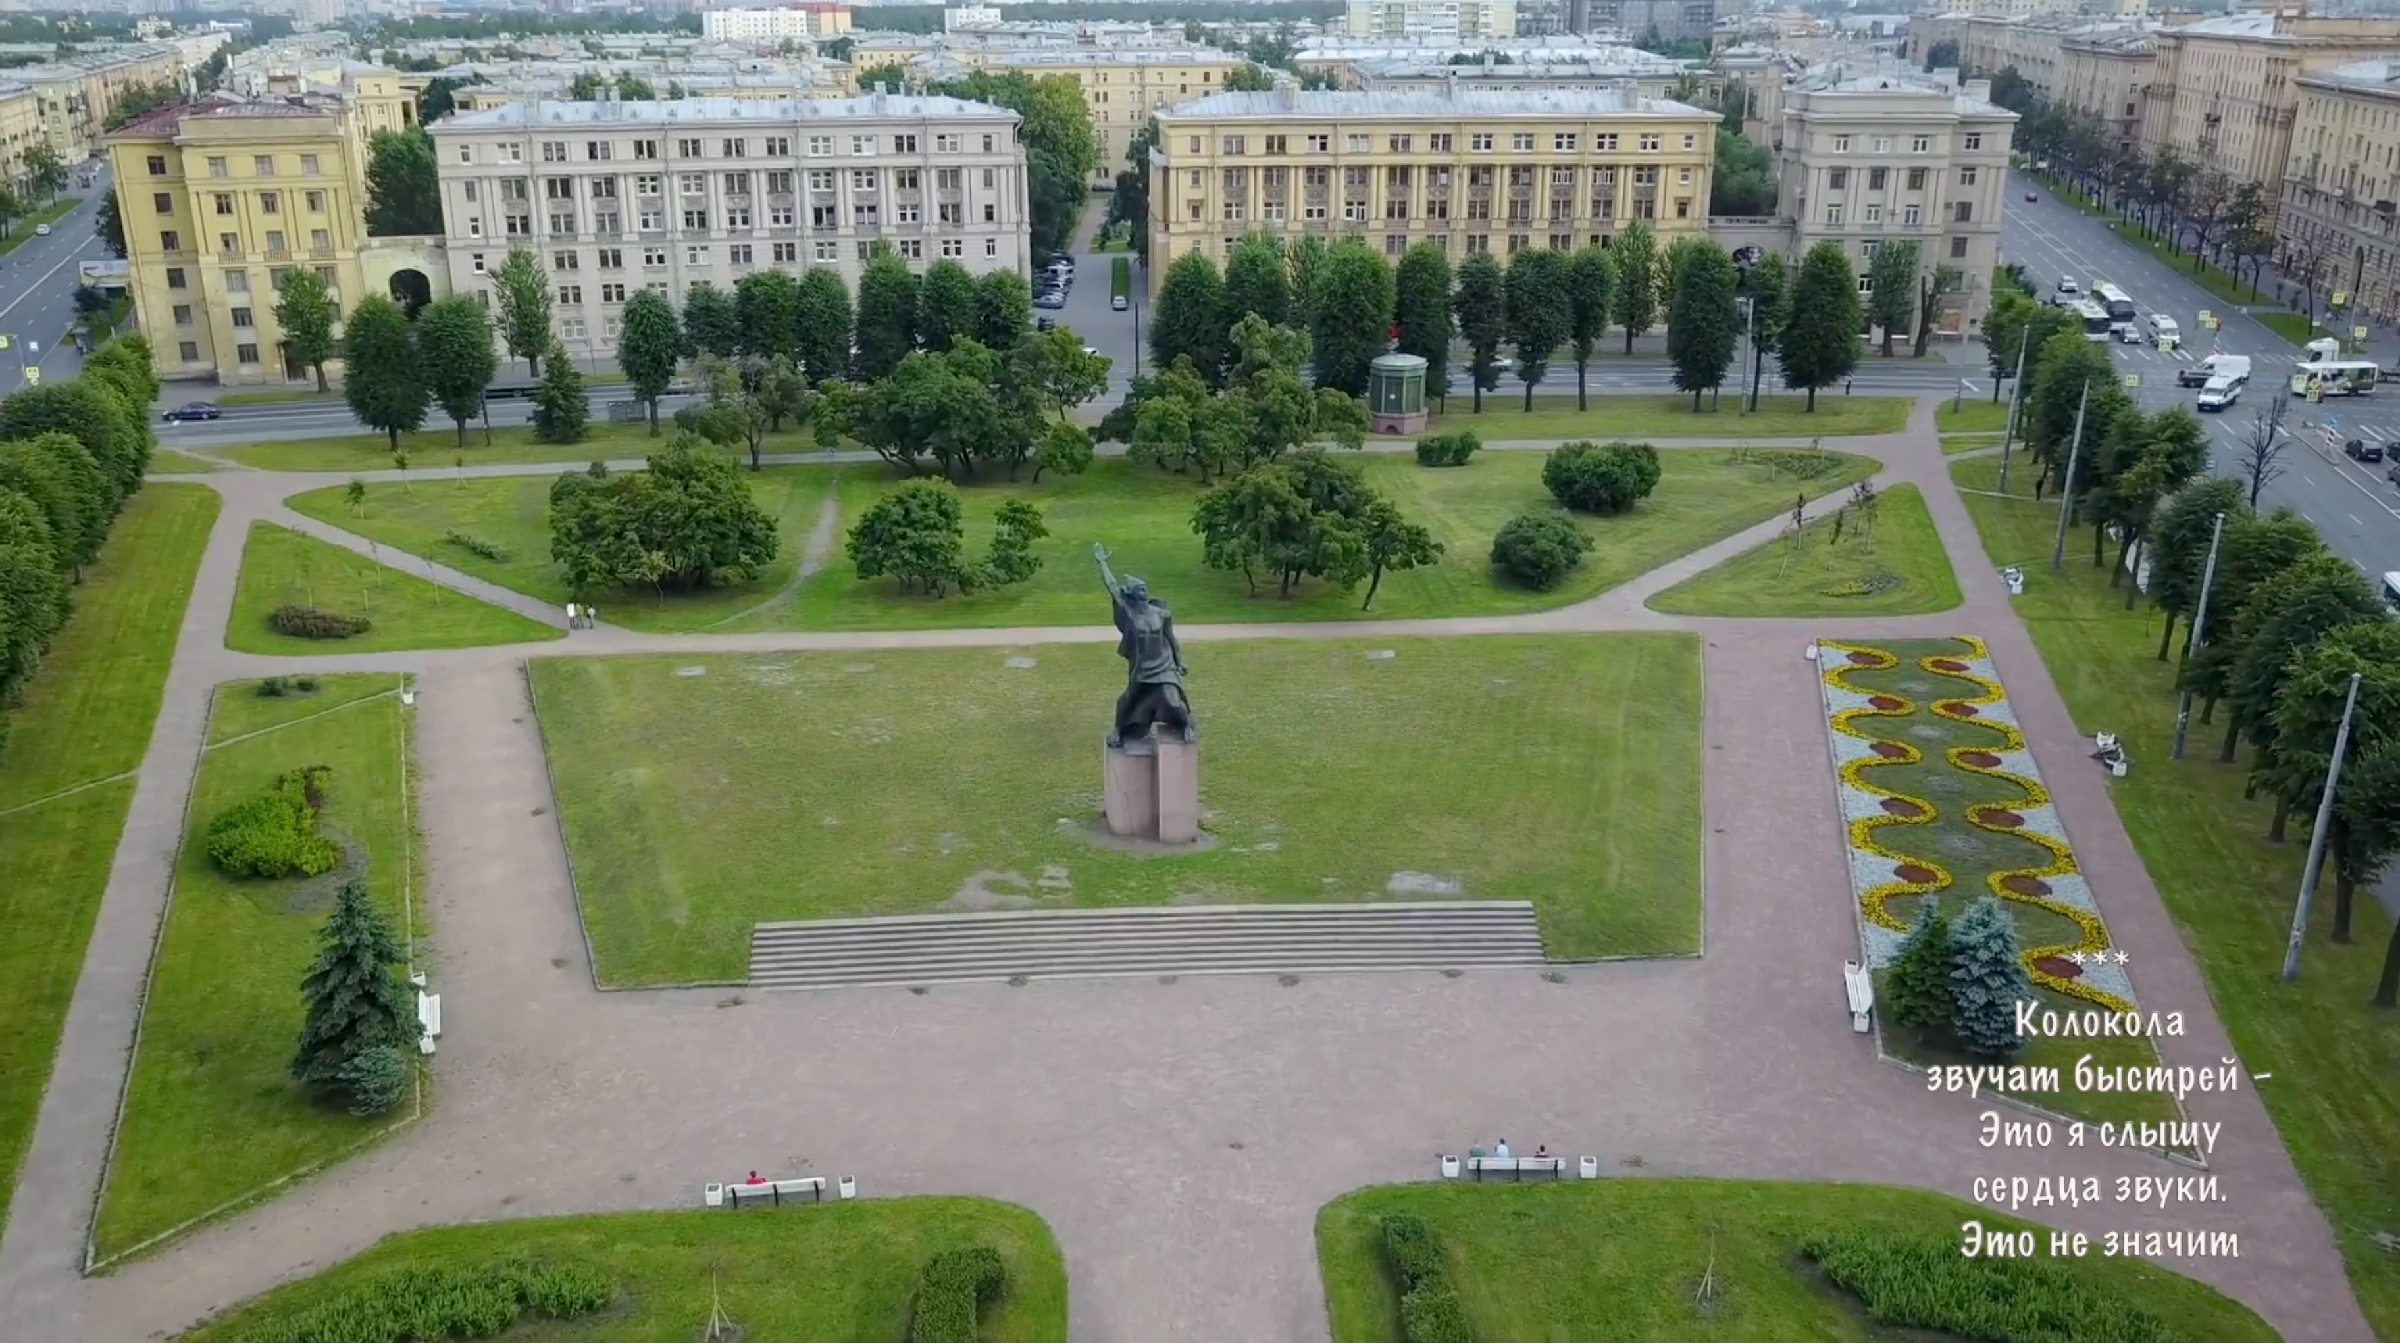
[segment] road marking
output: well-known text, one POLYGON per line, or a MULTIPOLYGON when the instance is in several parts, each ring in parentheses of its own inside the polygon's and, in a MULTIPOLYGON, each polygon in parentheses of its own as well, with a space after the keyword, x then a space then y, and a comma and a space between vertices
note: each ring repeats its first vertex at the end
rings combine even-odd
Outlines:
MULTIPOLYGON (((77 263, 85 258, 81 255, 83 249, 81 245, 70 249, 69 255, 26 288, 16 298, 0 309, 0 318, 4 318, 18 306, 28 299, 34 297, 44 283, 67 265, 77 263)), ((73 218, 73 212, 62 218, 73 218)), ((97 245, 98 240, 94 237, 92 244, 97 245)))

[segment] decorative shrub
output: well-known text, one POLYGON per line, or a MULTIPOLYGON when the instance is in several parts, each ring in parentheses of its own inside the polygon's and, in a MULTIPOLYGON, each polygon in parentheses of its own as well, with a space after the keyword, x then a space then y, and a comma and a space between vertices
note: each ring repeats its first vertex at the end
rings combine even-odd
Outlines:
POLYGON ((317 690, 317 680, 312 677, 287 678, 281 677, 267 677, 256 684, 254 693, 260 697, 275 698, 291 694, 311 694, 317 690))
POLYGON ((452 544, 491 561, 505 563, 513 558, 513 551, 499 543, 456 529, 445 531, 444 539, 452 544))
POLYGON ((406 1094, 410 1076, 408 1058, 396 1045, 379 1045, 363 1050, 342 1066, 336 1078, 336 1085, 349 1096, 352 1113, 360 1115, 380 1114, 397 1106, 406 1094))
POLYGON ((321 765, 280 775, 268 792, 237 803, 220 813, 209 825, 204 848, 211 861, 232 876, 273 878, 321 874, 332 869, 340 859, 338 845, 316 833, 315 820, 331 770, 321 765))
POLYGON ((1447 1280, 1439 1248, 1423 1220, 1406 1214, 1379 1218, 1378 1225, 1383 1254, 1400 1296, 1401 1333, 1404 1343, 1473 1343, 1462 1303, 1447 1280))
POLYGON ((1405 1343, 1473 1343, 1464 1309, 1455 1291, 1444 1281, 1424 1284, 1406 1293, 1402 1298, 1400 1307, 1402 1334, 1405 1343))
POLYGON ((367 631, 372 625, 367 617, 297 604, 288 604, 275 609, 270 618, 271 626, 279 633, 294 637, 325 640, 349 638, 367 631))
POLYGON ((1542 475, 1545 487, 1560 504, 1582 512, 1615 513, 1632 506, 1653 492, 1662 474, 1656 451, 1648 445, 1613 442, 1604 446, 1581 441, 1566 444, 1553 452, 1545 462, 1542 475))
POLYGON ((1406 1215, 1381 1217, 1378 1224, 1384 1257, 1403 1293, 1423 1282, 1441 1278, 1442 1268, 1440 1257, 1429 1230, 1420 1218, 1406 1215))
POLYGON ((1949 922, 1929 899, 1924 914, 1909 934, 1886 974, 1886 1017, 1896 1025, 1913 1028, 1948 1028, 1953 1018, 1953 1000, 1949 984, 1952 953, 1949 922))
POLYGON ((489 1337, 509 1328, 525 1313, 562 1321, 604 1310, 616 1297, 616 1283, 598 1266, 579 1262, 530 1264, 516 1260, 469 1267, 434 1266, 396 1269, 364 1278, 337 1296, 288 1314, 264 1318, 236 1335, 237 1343, 392 1343, 489 1337))
POLYGON ((974 1343, 978 1335, 978 1311, 998 1297, 1005 1283, 1005 1270, 997 1250, 987 1246, 973 1246, 940 1252, 928 1259, 920 1278, 910 1320, 909 1343, 974 1343))
POLYGON ((1415 456, 1421 465, 1432 467, 1463 466, 1481 447, 1479 439, 1472 431, 1463 430, 1454 433, 1424 437, 1415 442, 1415 456))
POLYGON ((2099 1293, 2057 1265, 2042 1259, 1963 1257, 1952 1239, 1883 1230, 1858 1230, 1814 1238, 1802 1247, 1834 1283, 1859 1297, 1875 1324, 2000 1343, 2171 1343, 2181 1337, 2150 1312, 2119 1297, 2099 1293))
POLYGON ((1495 536, 1491 554, 1494 565, 1536 592, 1553 588, 1580 563, 1591 548, 1591 540, 1565 515, 1547 510, 1521 514, 1505 524, 1495 536))
POLYGON ((269 677, 260 681, 255 688, 255 694, 261 697, 275 698, 284 696, 287 692, 287 682, 282 677, 269 677))
POLYGON ((1953 1028, 1961 1044, 1972 1052, 1995 1056, 2013 1053, 2026 1043, 2015 1032, 2015 1003, 2033 997, 2033 985, 2024 964, 2014 922, 1996 899, 1988 895, 1978 898, 1952 926, 1949 986, 1953 1004, 1953 1028))

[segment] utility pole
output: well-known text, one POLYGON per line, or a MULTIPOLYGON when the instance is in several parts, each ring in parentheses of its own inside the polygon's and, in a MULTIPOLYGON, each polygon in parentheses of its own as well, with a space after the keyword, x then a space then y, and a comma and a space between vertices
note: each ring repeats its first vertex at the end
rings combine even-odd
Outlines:
MULTIPOLYGON (((2226 514, 2220 511, 2214 515, 2211 544, 2207 556, 2203 579, 2185 648, 2183 662, 2203 645, 2205 634, 2205 625, 2226 514)), ((2184 756, 2194 694, 2187 686, 2181 693, 2172 756, 2174 760, 2182 760, 2184 756)))
POLYGON ((2362 675, 2355 672, 2351 676, 2344 709, 2315 820, 2307 862, 2303 875, 2282 971, 2282 979, 2287 982, 2295 980, 2299 969, 2299 959, 2328 839, 2329 828, 2362 675))
POLYGON ((2060 512, 2056 531, 2052 566, 2055 573, 2063 568, 2063 551, 2072 511, 2073 489, 2080 451, 2080 440, 2088 405, 2089 381, 2087 377, 2081 393, 2060 499, 2060 512))
POLYGON ((2031 321, 2029 317, 2020 336, 2020 349, 2008 412, 2004 427, 2004 439, 2001 448, 1999 483, 1999 492, 2005 496, 2008 490, 2011 445, 2024 394, 2024 378, 2028 352, 2031 321))
POLYGON ((1752 353, 1753 373, 1749 397, 1749 410, 1753 413, 1757 412, 1760 386, 1763 375, 1764 348, 1758 341, 1756 332, 1757 302, 1753 297, 1749 319, 1750 336, 1752 353))

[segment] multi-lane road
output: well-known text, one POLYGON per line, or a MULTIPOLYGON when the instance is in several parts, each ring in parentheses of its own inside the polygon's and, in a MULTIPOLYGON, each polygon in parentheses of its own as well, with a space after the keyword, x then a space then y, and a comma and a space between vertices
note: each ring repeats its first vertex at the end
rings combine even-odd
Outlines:
POLYGON ((75 209, 51 224, 48 236, 33 234, 34 225, 18 222, 14 229, 22 241, 0 260, 0 333, 9 336, 8 348, 0 351, 0 385, 12 389, 24 384, 23 369, 38 366, 40 381, 53 382, 75 375, 81 365, 68 334, 77 317, 72 295, 80 281, 78 263, 107 256, 93 229, 97 208, 110 186, 106 168, 97 164, 94 187, 70 186, 69 193, 84 196, 75 209))
MULTIPOLYGON (((2300 354, 2287 340, 2205 290, 2183 273, 2119 236, 2102 220, 2053 199, 2047 187, 2019 185, 2009 202, 2001 239, 2004 260, 2025 265, 2027 279, 2048 294, 2061 278, 2073 278, 2086 289, 2104 279, 2127 291, 2143 315, 2173 316, 2185 334, 2184 348, 2172 353, 2111 342, 2119 370, 2142 377, 2134 396, 2147 411, 2195 403, 2196 390, 2176 386, 2175 372, 2212 351, 2249 356, 2254 360, 2249 386, 2234 409, 2201 417, 2210 427, 2217 471, 2236 475, 2259 407, 2288 394, 2289 375, 2300 354), (2198 315, 2206 309, 2224 321, 2214 337, 2198 328, 2198 315), (2027 188, 2039 192, 2038 202, 2023 201, 2027 188)), ((2309 518, 2335 550, 2373 575, 2400 569, 2400 491, 2384 478, 2385 464, 2359 464, 2340 453, 2340 441, 2358 437, 2400 452, 2400 385, 2386 385, 2369 396, 2329 399, 2317 406, 2294 398, 2285 422, 2293 437, 2280 459, 2281 476, 2267 485, 2260 503, 2291 506, 2309 518)))

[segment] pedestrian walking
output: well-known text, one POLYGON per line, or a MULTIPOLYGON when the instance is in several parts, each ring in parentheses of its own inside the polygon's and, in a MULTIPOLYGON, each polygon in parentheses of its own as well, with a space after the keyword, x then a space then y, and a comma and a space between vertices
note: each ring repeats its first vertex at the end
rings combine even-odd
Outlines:
POLYGON ((566 612, 568 623, 568 629, 571 631, 579 628, 579 608, 577 603, 570 602, 566 604, 566 612))

